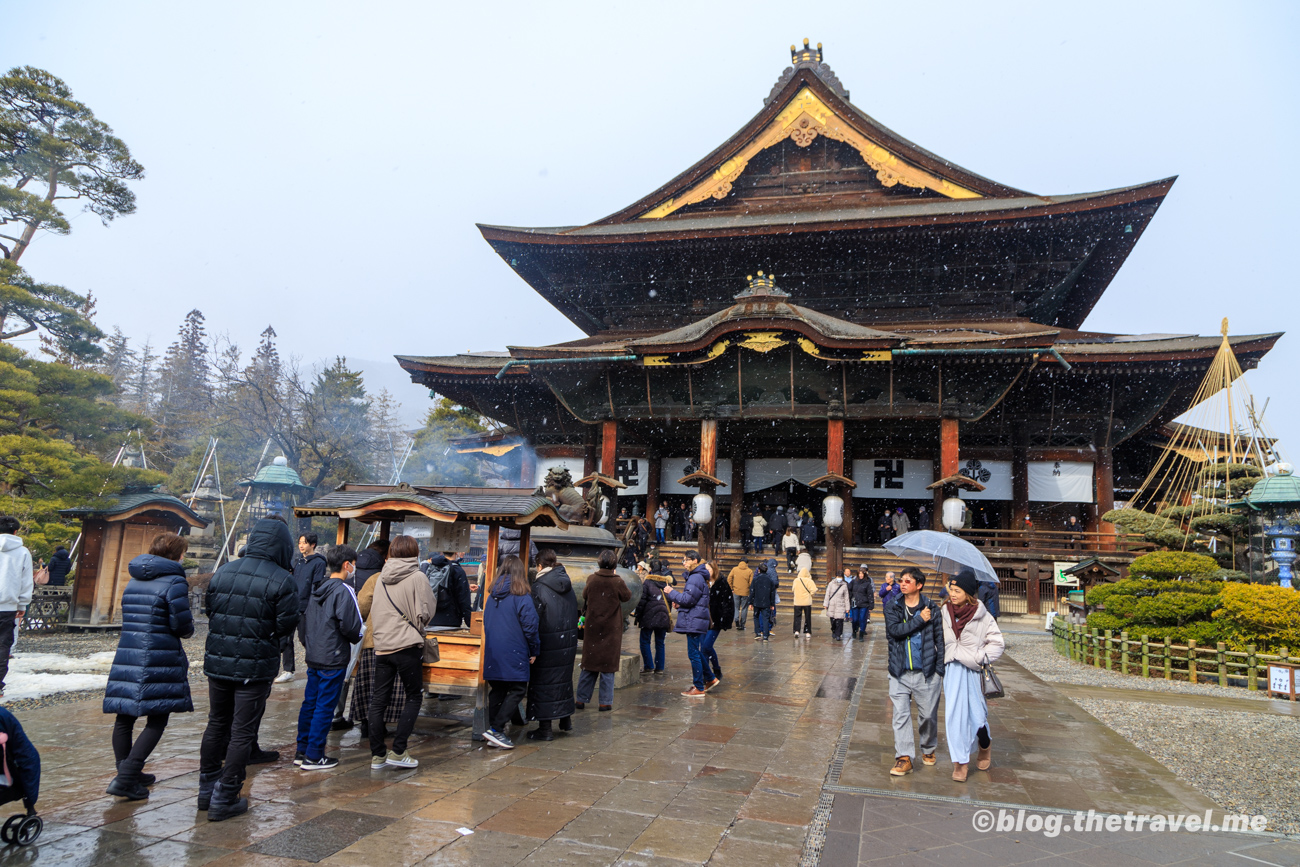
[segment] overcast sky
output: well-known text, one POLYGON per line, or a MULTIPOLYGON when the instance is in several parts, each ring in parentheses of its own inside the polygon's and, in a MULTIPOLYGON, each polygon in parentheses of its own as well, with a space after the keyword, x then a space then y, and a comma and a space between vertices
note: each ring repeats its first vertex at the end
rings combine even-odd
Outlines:
MULTIPOLYGON (((393 389, 415 419, 428 403, 390 357, 541 344, 579 337, 578 330, 533 293, 480 238, 475 222, 541 227, 588 223, 626 206, 695 162, 752 118, 786 65, 791 42, 817 41, 856 105, 904 136, 976 173, 1044 195, 1102 190, 1178 175, 1179 181, 1085 327, 1105 331, 1215 334, 1226 315, 1235 334, 1293 329, 1299 192, 1294 160, 1300 124, 1300 3, 759 2, 626 4, 318 2, 116 3, 47 1, 11 5, 0 33, 0 64, 39 66, 59 76, 123 138, 146 168, 137 213, 106 228, 84 213, 69 237, 40 236, 22 262, 37 279, 96 294, 100 324, 164 348, 191 307, 248 350, 268 323, 280 334, 282 352, 311 361, 342 353, 364 365, 369 381, 393 389)), ((1273 398, 1267 418, 1283 437, 1300 426, 1300 404, 1292 396, 1300 342, 1289 334, 1248 379, 1256 395, 1273 398)))

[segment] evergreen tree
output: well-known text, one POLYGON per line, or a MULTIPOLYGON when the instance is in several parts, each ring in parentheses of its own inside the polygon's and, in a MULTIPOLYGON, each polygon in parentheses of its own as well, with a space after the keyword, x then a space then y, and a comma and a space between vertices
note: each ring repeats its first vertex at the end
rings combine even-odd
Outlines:
POLYGON ((208 358, 209 348, 204 315, 195 308, 188 313, 180 329, 177 340, 168 347, 159 375, 159 422, 173 440, 192 438, 198 431, 212 404, 211 373, 208 358))

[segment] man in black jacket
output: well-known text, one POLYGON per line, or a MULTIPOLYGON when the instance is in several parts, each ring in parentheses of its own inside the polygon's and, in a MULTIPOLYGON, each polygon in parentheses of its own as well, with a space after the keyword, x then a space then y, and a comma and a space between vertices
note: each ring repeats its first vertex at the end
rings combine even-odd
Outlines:
POLYGON ((940 611, 923 593, 925 574, 915 567, 907 567, 898 581, 901 593, 886 605, 884 614, 888 644, 889 696, 892 704, 896 762, 889 774, 899 776, 912 772, 917 747, 913 735, 911 705, 916 703, 922 761, 928 767, 936 764, 938 702, 941 694, 945 642, 940 611))
MULTIPOLYGON (((298 633, 299 643, 305 647, 304 629, 305 625, 304 615, 312 592, 328 573, 324 556, 316 551, 319 539, 318 534, 311 532, 299 535, 297 546, 300 556, 293 560, 291 567, 295 583, 300 615, 298 633)), ((274 683, 293 682, 296 668, 292 635, 281 644, 281 674, 275 678, 274 683)))
POLYGON ((755 640, 770 640, 778 581, 775 558, 770 558, 763 562, 751 581, 750 592, 750 604, 754 614, 755 640))
POLYGON ((292 635, 300 619, 295 582, 289 570, 294 542, 284 520, 273 517, 259 520, 250 534, 244 556, 219 568, 210 581, 204 602, 209 625, 203 668, 209 683, 209 720, 201 742, 199 809, 208 811, 209 821, 220 821, 248 811, 247 799, 238 797, 277 666, 282 639, 292 635))
POLYGON ((458 627, 470 625, 472 604, 468 578, 464 570, 454 559, 456 552, 433 553, 429 558, 426 574, 436 599, 437 606, 430 626, 458 627))

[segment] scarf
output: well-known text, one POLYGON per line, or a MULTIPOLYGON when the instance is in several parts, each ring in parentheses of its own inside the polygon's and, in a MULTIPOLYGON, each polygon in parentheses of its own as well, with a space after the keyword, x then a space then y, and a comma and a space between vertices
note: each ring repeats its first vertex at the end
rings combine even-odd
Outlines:
POLYGON ((974 617, 978 609, 978 604, 973 600, 960 607, 954 606, 951 601, 946 603, 946 607, 952 621, 952 626, 956 639, 960 640, 963 629, 974 617))

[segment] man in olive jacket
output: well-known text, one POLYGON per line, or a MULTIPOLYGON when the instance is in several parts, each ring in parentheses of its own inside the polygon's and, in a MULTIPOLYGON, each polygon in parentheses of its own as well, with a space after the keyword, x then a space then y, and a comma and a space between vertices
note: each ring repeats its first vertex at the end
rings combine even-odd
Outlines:
POLYGON ((243 558, 221 565, 210 581, 204 602, 209 624, 203 671, 209 680, 209 721, 201 742, 199 809, 208 811, 209 821, 220 821, 248 811, 247 799, 238 797, 272 683, 279 666, 281 639, 292 635, 299 621, 297 588, 290 568, 294 545, 288 526, 278 518, 259 519, 250 534, 243 558))

